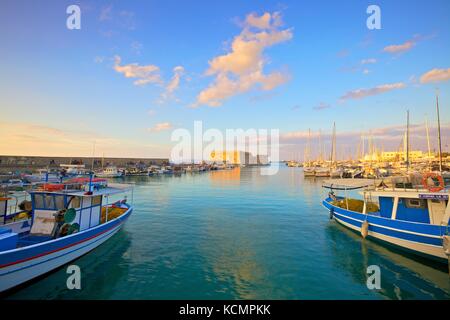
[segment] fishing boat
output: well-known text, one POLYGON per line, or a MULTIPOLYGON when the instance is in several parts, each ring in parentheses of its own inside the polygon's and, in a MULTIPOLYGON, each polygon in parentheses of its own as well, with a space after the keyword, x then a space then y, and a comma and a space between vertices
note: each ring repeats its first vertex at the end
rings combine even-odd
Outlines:
POLYGON ((303 168, 303 173, 305 177, 314 177, 315 175, 315 169, 316 169, 315 167, 305 166, 303 168))
POLYGON ((127 203, 126 197, 109 204, 109 196, 120 194, 131 191, 131 186, 122 184, 108 185, 106 179, 94 179, 92 176, 88 178, 77 178, 58 184, 45 183, 37 186, 29 192, 32 202, 30 223, 23 233, 14 232, 8 225, 0 225, 0 292, 8 290, 53 270, 67 263, 76 259, 94 249, 117 233, 132 213, 133 207, 127 203))
POLYGON ((104 178, 116 178, 121 177, 123 176, 123 172, 119 171, 117 167, 115 166, 108 166, 96 174, 97 177, 104 178))
POLYGON ((401 183, 395 183, 389 188, 383 180, 361 179, 337 179, 324 181, 323 187, 329 189, 328 195, 322 202, 323 206, 329 210, 330 218, 334 218, 339 223, 351 229, 361 233, 364 238, 372 238, 432 259, 448 262, 450 254, 449 217, 450 219, 449 189, 445 187, 441 176, 436 173, 428 173, 423 176, 422 185, 415 185, 411 182, 401 183), (349 193, 358 189, 362 199, 349 198, 349 193), (345 196, 337 196, 336 191, 343 191, 345 196))
POLYGON ((330 169, 325 167, 316 167, 315 170, 315 176, 318 177, 330 177, 330 169))
POLYGON ((162 166, 161 168, 157 170, 157 173, 160 174, 173 174, 173 170, 172 167, 168 166, 162 166))

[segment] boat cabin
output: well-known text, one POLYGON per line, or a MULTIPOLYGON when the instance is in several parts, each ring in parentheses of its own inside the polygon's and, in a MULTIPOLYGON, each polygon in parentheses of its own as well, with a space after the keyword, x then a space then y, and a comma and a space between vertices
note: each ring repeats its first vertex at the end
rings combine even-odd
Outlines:
POLYGON ((449 191, 445 189, 435 192, 422 188, 404 185, 401 189, 398 185, 391 188, 381 184, 380 181, 364 179, 339 179, 337 180, 328 180, 323 187, 330 189, 329 200, 332 204, 344 209, 374 216, 395 220, 426 224, 447 226, 450 218, 449 191), (350 198, 347 192, 364 189, 358 192, 363 196, 362 200, 350 198), (336 196, 333 191, 343 191, 345 196, 336 196))
POLYGON ((0 235, 0 251, 14 248, 26 246, 66 236, 93 228, 116 218, 127 211, 129 207, 125 198, 117 202, 109 203, 109 196, 125 192, 130 189, 128 185, 109 187, 106 179, 90 178, 74 178, 62 184, 53 184, 45 183, 30 191, 31 203, 31 223, 27 224, 27 232, 17 233, 5 224, 1 231, 3 239, 0 235))

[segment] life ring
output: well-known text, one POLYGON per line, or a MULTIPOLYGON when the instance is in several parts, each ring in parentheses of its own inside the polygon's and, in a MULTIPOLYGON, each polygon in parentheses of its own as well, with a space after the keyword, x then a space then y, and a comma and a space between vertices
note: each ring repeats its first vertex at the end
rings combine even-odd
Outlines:
POLYGON ((444 189, 445 186, 444 181, 441 175, 440 175, 436 173, 431 172, 424 174, 424 175, 422 179, 422 183, 424 187, 425 188, 431 192, 438 192, 444 189), (437 186, 428 184, 428 178, 435 179, 437 179, 439 183, 439 185, 437 186))

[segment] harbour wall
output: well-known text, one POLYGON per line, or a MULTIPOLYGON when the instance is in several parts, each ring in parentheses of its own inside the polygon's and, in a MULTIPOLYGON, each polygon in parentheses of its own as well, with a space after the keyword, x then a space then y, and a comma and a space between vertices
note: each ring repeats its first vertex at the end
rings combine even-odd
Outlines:
POLYGON ((0 155, 0 173, 6 173, 19 171, 23 172, 46 168, 59 168, 61 164, 84 164, 87 169, 91 168, 92 166, 96 169, 109 165, 114 165, 118 167, 148 166, 153 165, 161 165, 169 162, 169 158, 117 158, 111 157, 107 158, 77 157, 54 157, 32 156, 20 156, 0 155))

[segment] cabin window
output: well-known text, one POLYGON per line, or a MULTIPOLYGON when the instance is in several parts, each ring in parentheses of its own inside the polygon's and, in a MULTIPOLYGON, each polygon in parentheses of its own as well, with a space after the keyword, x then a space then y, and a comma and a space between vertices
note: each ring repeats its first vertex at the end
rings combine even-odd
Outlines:
POLYGON ((425 200, 421 199, 406 199, 405 204, 407 208, 415 208, 424 209, 426 208, 426 204, 425 200))
POLYGON ((55 204, 56 210, 61 210, 65 208, 64 196, 62 195, 59 195, 55 196, 55 204))
POLYGON ((34 197, 34 202, 35 208, 40 208, 40 209, 44 208, 44 206, 43 195, 39 194, 35 194, 34 197))
POLYGON ((96 196, 92 198, 92 206, 97 206, 101 204, 101 198, 103 197, 99 196, 96 196))
POLYGON ((81 202, 81 198, 79 197, 73 197, 71 201, 71 207, 74 208, 80 208, 81 202))
POLYGON ((45 195, 44 198, 45 208, 48 209, 54 209, 55 205, 54 206, 54 201, 53 196, 49 195, 45 195))

